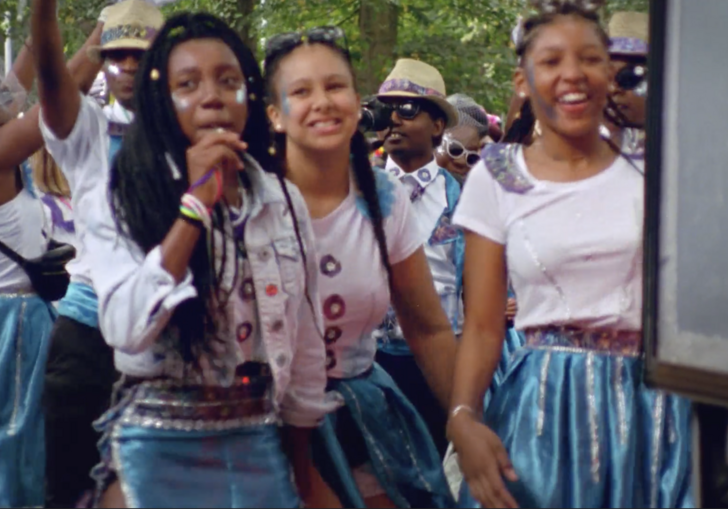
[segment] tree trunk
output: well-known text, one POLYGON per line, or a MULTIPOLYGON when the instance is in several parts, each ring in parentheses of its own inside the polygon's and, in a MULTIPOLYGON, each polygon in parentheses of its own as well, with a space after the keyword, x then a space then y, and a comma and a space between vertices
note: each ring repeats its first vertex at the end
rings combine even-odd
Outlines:
POLYGON ((242 15, 239 22, 232 26, 235 26, 244 43, 252 50, 257 53, 257 34, 253 22, 254 19, 253 14, 257 1, 258 0, 236 0, 238 12, 242 15))
POLYGON ((359 25, 362 43, 362 61, 359 69, 358 84, 362 95, 375 94, 381 83, 388 73, 392 65, 397 40, 398 26, 398 6, 390 0, 360 0, 359 25))

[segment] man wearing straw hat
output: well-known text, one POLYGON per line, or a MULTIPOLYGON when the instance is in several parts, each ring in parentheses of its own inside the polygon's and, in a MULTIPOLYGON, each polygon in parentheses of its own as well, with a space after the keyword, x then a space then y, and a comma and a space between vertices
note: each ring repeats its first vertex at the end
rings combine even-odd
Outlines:
POLYGON ((635 12, 616 12, 611 19, 608 28, 610 36, 610 56, 616 72, 615 79, 610 89, 609 105, 606 114, 613 124, 610 128, 615 142, 620 145, 625 153, 639 160, 644 158, 644 132, 646 109, 647 81, 647 57, 649 49, 648 31, 649 19, 647 14, 635 12))
MULTIPOLYGON (((458 113, 454 106, 447 101, 445 83, 439 71, 430 65, 414 59, 400 59, 379 90, 378 99, 393 108, 391 128, 378 134, 389 157, 386 166, 408 189, 437 292, 455 333, 460 334, 462 326, 462 308, 461 287, 464 244, 463 234, 451 226, 450 220, 460 195, 460 185, 447 171, 439 166, 435 158, 435 151, 442 141, 444 130, 458 125, 458 113)), ((443 456, 448 445, 445 436, 446 413, 439 405, 416 364, 392 310, 378 332, 380 340, 377 360, 396 382, 420 413, 428 426, 439 451, 443 456)))
POLYGON ((100 461, 96 444, 99 438, 91 424, 109 407, 113 383, 117 377, 113 362, 113 353, 100 334, 98 323, 98 301, 91 283, 89 253, 84 249, 83 238, 87 225, 83 206, 98 196, 108 177, 99 169, 106 168, 120 146, 123 134, 133 118, 134 79, 140 60, 165 20, 158 8, 143 0, 125 0, 104 9, 98 22, 103 23, 100 45, 89 48, 89 56, 103 66, 107 84, 116 101, 102 110, 94 98, 80 96, 64 66, 63 46, 56 16, 56 0, 34 0, 31 22, 41 106, 41 130, 48 150, 60 167, 70 186, 75 232, 79 241, 76 259, 67 266, 72 280, 66 296, 58 305, 59 317, 53 329, 45 381, 47 507, 73 507, 86 490, 92 490, 95 485, 89 475, 91 468, 100 461))

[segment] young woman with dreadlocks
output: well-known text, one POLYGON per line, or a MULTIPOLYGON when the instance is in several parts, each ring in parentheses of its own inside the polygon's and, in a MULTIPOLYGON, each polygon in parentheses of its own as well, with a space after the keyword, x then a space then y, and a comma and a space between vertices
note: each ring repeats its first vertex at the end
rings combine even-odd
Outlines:
MULTIPOLYGON (((102 506, 269 507, 297 507, 300 502, 289 473, 292 464, 301 498, 308 501, 310 464, 308 434, 338 402, 325 398, 325 358, 311 225, 302 196, 280 176, 264 171, 272 166, 262 78, 254 56, 234 31, 219 19, 207 14, 178 14, 164 25, 140 63, 135 79, 134 106, 136 116, 111 167, 108 184, 99 178, 83 207, 89 223, 83 241, 91 259, 91 275, 99 300, 99 322, 104 338, 115 349, 115 366, 122 374, 112 408, 95 423, 104 436, 99 445, 102 461, 94 471, 102 506), (286 426, 283 438, 290 438, 289 460, 284 454, 277 423, 280 418, 286 426)), ((82 102, 78 117, 93 114, 91 100, 82 102)), ((64 143, 74 144, 73 131, 64 143)))
MULTIPOLYGON (((689 403, 682 398, 647 389, 642 378, 641 328, 643 172, 599 134, 613 72, 609 62, 608 39, 595 12, 602 2, 570 0, 533 1, 540 11, 525 21, 523 38, 517 52, 522 59, 514 78, 515 90, 526 99, 541 127, 541 133, 530 146, 515 144, 492 145, 484 150, 483 159, 470 173, 453 222, 466 229, 465 325, 458 356, 448 431, 457 451, 470 494, 485 507, 674 507, 691 505, 689 403), (498 385, 481 421, 479 409, 500 357, 504 334, 503 316, 507 282, 512 281, 518 301, 515 327, 525 332, 527 344, 513 355, 504 380, 498 385)), ((465 506, 476 503, 466 495, 459 501, 465 506)))
POLYGON ((445 507, 453 504, 438 455, 424 421, 387 374, 375 362, 376 340, 372 333, 383 320, 391 301, 413 352, 443 406, 448 406, 456 342, 432 281, 406 191, 397 180, 370 166, 368 145, 358 127, 360 103, 348 50, 341 46, 343 32, 335 27, 320 27, 301 33, 282 34, 268 41, 265 65, 270 117, 276 134, 277 152, 287 176, 299 187, 309 208, 316 238, 325 327, 323 341, 326 345, 329 389, 343 394, 346 406, 328 420, 319 438, 324 442, 314 452, 328 451, 346 459, 333 466, 320 457, 317 465, 345 503, 381 507, 445 507), (354 487, 354 494, 342 494, 342 486, 354 487))

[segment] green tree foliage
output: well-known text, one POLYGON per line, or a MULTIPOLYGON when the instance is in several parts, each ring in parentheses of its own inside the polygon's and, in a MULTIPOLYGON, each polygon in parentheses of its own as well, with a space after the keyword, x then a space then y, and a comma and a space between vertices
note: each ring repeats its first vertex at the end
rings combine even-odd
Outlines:
MULTIPOLYGON (((346 32, 348 45, 358 72, 358 82, 362 95, 374 93, 399 56, 418 58, 437 67, 445 77, 448 93, 462 92, 471 95, 491 112, 505 114, 511 93, 511 78, 515 60, 510 35, 518 17, 525 12, 526 0, 179 0, 163 9, 167 14, 185 10, 205 10, 219 15, 231 24, 262 58, 266 39, 278 33, 325 25, 340 25, 346 32)), ((61 0, 59 11, 67 54, 72 54, 81 44, 93 27, 99 12, 108 0, 61 0)), ((2 0, 3 9, 12 13, 10 24, 4 23, 3 27, 20 46, 27 33, 27 7, 18 14, 20 0, 2 0)), ((609 0, 604 14, 605 20, 616 10, 647 11, 649 0, 609 0)))

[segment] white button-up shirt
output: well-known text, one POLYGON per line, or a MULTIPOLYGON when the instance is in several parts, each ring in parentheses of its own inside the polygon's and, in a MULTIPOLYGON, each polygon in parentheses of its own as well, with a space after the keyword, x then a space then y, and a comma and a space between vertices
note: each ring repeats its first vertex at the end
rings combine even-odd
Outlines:
POLYGON ((414 213, 419 225, 421 238, 424 245, 425 252, 433 278, 436 290, 450 322, 457 325, 455 333, 460 333, 462 325, 462 298, 457 293, 457 268, 455 258, 454 243, 431 245, 429 241, 442 215, 448 207, 445 176, 441 171, 435 159, 422 168, 409 174, 404 171, 389 157, 385 168, 399 178, 410 194, 414 213))

